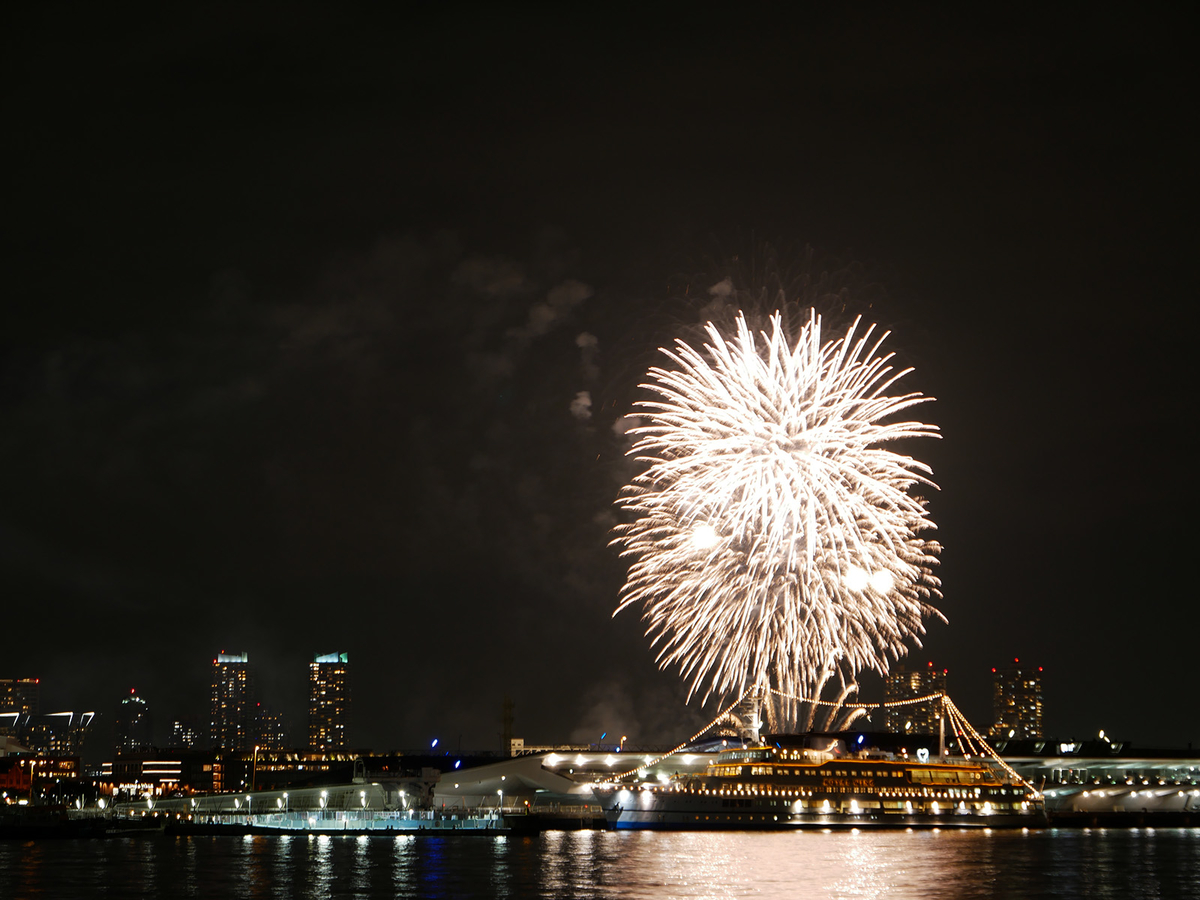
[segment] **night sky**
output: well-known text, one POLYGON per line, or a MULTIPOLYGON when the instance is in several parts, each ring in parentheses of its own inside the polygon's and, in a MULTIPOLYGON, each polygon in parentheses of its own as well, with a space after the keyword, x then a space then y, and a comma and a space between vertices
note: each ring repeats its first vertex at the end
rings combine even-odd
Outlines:
MULTIPOLYGON (((642 745, 684 738, 705 719, 674 672, 659 673, 636 614, 612 618, 624 565, 608 546, 617 490, 634 472, 620 424, 658 347, 702 321, 711 284, 766 261, 849 287, 832 315, 864 314, 884 326, 944 440, 908 448, 933 464, 946 616, 912 658, 950 669, 949 692, 980 729, 990 724, 990 668, 1016 657, 1044 666, 1047 732, 1058 737, 1109 735, 1147 746, 1199 741, 1196 644, 1194 428, 1195 184, 1193 53, 1182 21, 1085 14, 957 18, 944 8, 841 9, 784 18, 730 5, 715 15, 527 15, 461 7, 431 18, 294 4, 255 12, 235 3, 135 19, 109 8, 40 5, 38 13, 9 17, 3 35, 5 321, 0 337, 0 677, 40 677, 43 711, 90 709, 109 715, 133 687, 152 707, 161 740, 174 717, 206 713, 211 660, 219 650, 250 653, 263 701, 285 712, 296 744, 304 743, 307 666, 314 652, 349 651, 354 673, 354 744, 381 750, 444 743, 498 749, 502 698, 515 701, 515 733, 530 742, 595 741, 606 731, 642 745)), ((865 679, 865 699, 883 699, 878 680, 865 679)))

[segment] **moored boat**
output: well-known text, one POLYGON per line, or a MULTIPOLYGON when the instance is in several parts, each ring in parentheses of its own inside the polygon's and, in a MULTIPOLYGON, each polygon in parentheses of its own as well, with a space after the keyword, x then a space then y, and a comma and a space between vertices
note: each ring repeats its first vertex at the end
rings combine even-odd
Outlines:
POLYGON ((917 757, 874 750, 851 751, 840 737, 783 735, 722 750, 702 774, 683 775, 655 782, 639 779, 637 774, 592 786, 612 829, 763 829, 809 827, 1036 827, 1046 824, 1042 795, 1001 763, 987 758, 921 754, 917 757))

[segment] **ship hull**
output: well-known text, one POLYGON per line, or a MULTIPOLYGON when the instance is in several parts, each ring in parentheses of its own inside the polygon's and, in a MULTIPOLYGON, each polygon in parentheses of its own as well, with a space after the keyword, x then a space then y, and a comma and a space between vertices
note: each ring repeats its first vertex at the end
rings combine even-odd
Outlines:
POLYGON ((624 809, 618 805, 605 809, 608 828, 614 830, 769 830, 822 829, 901 829, 1040 828, 1046 825, 1045 815, 1037 813, 975 815, 951 813, 937 814, 883 813, 877 812, 849 813, 738 811, 697 807, 681 808, 675 804, 652 804, 644 809, 624 809))

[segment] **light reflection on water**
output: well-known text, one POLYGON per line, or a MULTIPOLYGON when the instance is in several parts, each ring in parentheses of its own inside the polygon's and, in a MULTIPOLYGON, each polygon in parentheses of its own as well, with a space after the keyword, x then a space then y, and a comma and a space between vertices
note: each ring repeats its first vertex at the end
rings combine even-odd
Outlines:
POLYGON ((537 836, 399 836, 392 839, 347 836, 213 837, 129 837, 98 841, 0 841, 0 899, 50 896, 277 898, 282 897, 431 898, 502 897, 730 900, 734 898, 794 898, 1078 897, 1093 900, 1146 896, 1200 898, 1200 829, 1126 830, 820 832, 745 833, 551 832, 537 836))

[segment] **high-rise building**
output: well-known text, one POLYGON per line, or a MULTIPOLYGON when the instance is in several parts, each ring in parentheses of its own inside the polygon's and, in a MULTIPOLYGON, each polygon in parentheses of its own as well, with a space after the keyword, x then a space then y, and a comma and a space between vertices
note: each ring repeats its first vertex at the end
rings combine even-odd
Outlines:
POLYGON ((0 679, 0 713, 7 713, 16 712, 24 715, 35 716, 39 714, 39 679, 33 678, 21 679, 0 679))
POLYGON ((175 720, 172 724, 167 745, 172 748, 191 749, 201 748, 201 735, 202 731, 194 717, 186 717, 175 720))
MULTIPOLYGON (((885 677, 885 702, 907 701, 946 691, 946 679, 948 670, 934 668, 933 663, 929 661, 926 666, 909 668, 901 664, 885 677)), ((938 734, 943 707, 941 699, 917 703, 886 707, 885 726, 890 732, 902 734, 938 734)))
POLYGON ((253 685, 247 654, 228 654, 221 652, 213 662, 210 731, 212 746, 220 750, 243 751, 252 749, 254 744, 254 718, 253 685))
POLYGON ((122 700, 117 710, 114 722, 114 732, 115 750, 117 754, 130 753, 152 749, 152 720, 146 702, 136 694, 135 690, 131 690, 129 695, 122 700))
POLYGON ((287 734, 283 714, 261 703, 256 705, 256 743, 261 751, 281 751, 287 749, 287 734))
POLYGON ((347 731, 350 709, 350 690, 348 668, 348 654, 343 651, 315 656, 310 666, 309 729, 309 748, 314 751, 340 750, 347 747, 347 731))
POLYGON ((993 669, 993 722, 988 736, 1004 739, 1043 738, 1043 701, 1041 681, 1042 668, 1020 663, 1018 658, 1014 658, 1013 664, 993 669))

